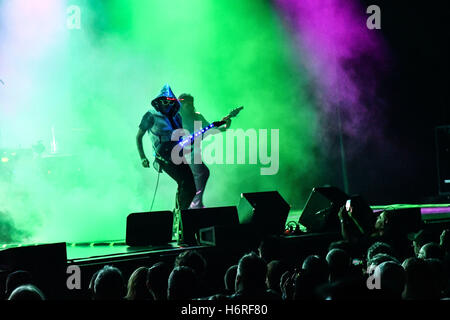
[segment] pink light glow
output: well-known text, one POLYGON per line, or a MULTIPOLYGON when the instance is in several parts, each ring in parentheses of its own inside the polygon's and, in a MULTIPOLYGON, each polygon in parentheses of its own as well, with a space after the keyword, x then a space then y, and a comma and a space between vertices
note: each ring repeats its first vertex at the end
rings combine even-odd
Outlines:
POLYGON ((319 106, 325 115, 329 114, 334 116, 336 106, 352 116, 346 118, 344 124, 344 132, 350 135, 359 135, 362 129, 361 125, 369 120, 373 120, 375 111, 362 103, 362 99, 375 101, 375 83, 380 73, 384 68, 385 49, 377 30, 369 30, 366 26, 366 20, 368 16, 365 11, 356 1, 346 0, 274 0, 283 19, 290 30, 299 51, 299 59, 309 72, 316 84, 319 106), (373 68, 374 62, 378 66, 373 68))

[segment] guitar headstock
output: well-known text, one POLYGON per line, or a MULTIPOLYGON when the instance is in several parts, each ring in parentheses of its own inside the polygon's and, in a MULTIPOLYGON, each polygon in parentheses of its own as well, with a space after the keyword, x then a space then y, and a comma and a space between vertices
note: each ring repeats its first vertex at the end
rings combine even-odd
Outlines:
POLYGON ((229 113, 230 114, 223 119, 227 119, 226 120, 237 116, 241 110, 243 110, 244 107, 242 106, 239 107, 234 109, 229 113))

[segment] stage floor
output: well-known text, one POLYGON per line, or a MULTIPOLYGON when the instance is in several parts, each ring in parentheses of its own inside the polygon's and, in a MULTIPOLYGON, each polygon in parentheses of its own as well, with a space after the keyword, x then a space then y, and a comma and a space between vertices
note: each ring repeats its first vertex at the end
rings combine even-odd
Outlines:
POLYGON ((102 241, 104 242, 81 243, 67 243, 67 261, 73 263, 81 263, 84 261, 90 261, 103 260, 106 258, 111 259, 134 258, 143 255, 148 255, 149 253, 156 254, 167 254, 171 253, 176 254, 189 248, 195 248, 197 249, 205 246, 188 246, 178 245, 175 241, 166 245, 154 246, 130 247, 123 241, 102 241))

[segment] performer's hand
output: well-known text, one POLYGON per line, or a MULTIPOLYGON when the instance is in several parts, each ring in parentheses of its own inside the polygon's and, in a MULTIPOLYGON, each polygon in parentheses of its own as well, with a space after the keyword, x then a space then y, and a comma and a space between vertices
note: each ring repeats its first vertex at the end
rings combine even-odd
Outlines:
POLYGON ((142 166, 146 168, 149 168, 150 164, 149 166, 149 160, 147 158, 143 158, 142 161, 142 166))

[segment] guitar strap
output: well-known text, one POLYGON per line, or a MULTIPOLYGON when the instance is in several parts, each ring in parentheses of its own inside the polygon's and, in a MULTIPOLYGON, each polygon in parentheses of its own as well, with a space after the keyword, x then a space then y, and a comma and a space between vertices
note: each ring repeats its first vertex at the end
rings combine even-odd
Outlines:
POLYGON ((180 127, 175 121, 175 120, 172 116, 168 116, 169 122, 170 120, 171 125, 174 130, 179 129, 180 127))
MULTIPOLYGON (((162 170, 160 164, 163 163, 168 164, 169 162, 160 152, 161 148, 167 148, 167 145, 163 145, 168 142, 170 141, 163 141, 160 136, 159 138, 160 138, 159 144, 154 150, 154 154, 155 160, 153 163, 153 167, 154 167, 156 171, 161 172, 162 170)), ((181 127, 177 119, 170 115, 166 115, 166 116, 170 123, 174 131, 175 130, 181 128, 181 127)), ((162 154, 166 155, 167 151, 168 150, 163 150, 162 154)))

